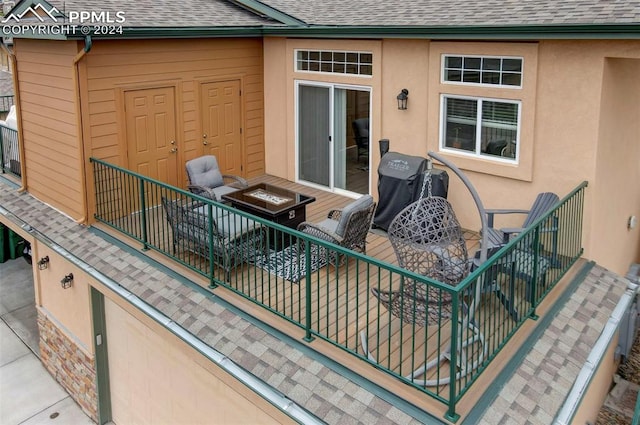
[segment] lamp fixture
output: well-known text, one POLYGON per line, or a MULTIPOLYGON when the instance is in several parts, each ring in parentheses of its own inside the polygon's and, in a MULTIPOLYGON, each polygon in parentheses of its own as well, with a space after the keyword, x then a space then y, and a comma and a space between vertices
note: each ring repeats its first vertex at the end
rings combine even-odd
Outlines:
POLYGON ((73 280, 74 278, 72 273, 68 273, 70 274, 65 275, 63 279, 60 281, 63 289, 67 289, 71 287, 73 282, 73 280))
POLYGON ((38 268, 38 269, 43 270, 48 268, 49 258, 50 257, 46 256, 42 258, 37 262, 38 268))
POLYGON ((405 88, 404 87, 398 95, 397 94, 398 109, 401 110, 405 110, 407 109, 407 105, 408 95, 409 91, 405 88))

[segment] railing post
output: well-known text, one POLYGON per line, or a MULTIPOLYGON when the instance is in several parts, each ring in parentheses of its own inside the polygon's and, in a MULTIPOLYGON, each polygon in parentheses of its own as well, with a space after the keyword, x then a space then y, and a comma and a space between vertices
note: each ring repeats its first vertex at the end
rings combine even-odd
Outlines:
MULTIPOLYGON (((312 295, 311 286, 311 241, 305 241, 305 299, 305 334, 304 341, 311 342, 314 338, 311 333, 312 313, 312 306, 311 299, 312 295)), ((321 251, 318 249, 319 253, 321 251)))
MULTIPOLYGON (((451 335, 451 349, 449 361, 450 363, 450 375, 448 409, 445 417, 453 422, 457 421, 459 417, 455 410, 457 399, 457 393, 456 389, 457 379, 456 380, 457 374, 458 353, 457 349, 459 340, 461 340, 462 335, 459 335, 458 326, 460 322, 460 309, 459 307, 460 295, 457 291, 452 294, 453 301, 452 306, 451 335)), ((466 318, 463 318, 463 320, 470 320, 466 318)))
POLYGON ((145 195, 144 186, 144 180, 139 178, 139 191, 140 195, 141 215, 141 226, 142 234, 143 250, 145 251, 149 249, 148 244, 147 226, 146 207, 145 195))
POLYGON ((209 275, 210 283, 209 288, 214 290, 218 286, 214 279, 215 268, 214 259, 215 261, 214 242, 213 236, 214 234, 213 211, 213 206, 210 202, 207 205, 207 212, 208 234, 208 242, 207 240, 209 251, 208 249, 209 257, 209 275))
POLYGON ((5 173, 5 168, 4 149, 4 131, 2 126, 0 126, 0 169, 3 174, 5 173))
POLYGON ((536 312, 536 308, 539 301, 537 296, 539 285, 538 278, 540 274, 539 272, 540 248, 541 247, 540 240, 540 228, 546 220, 535 227, 534 232, 534 248, 532 269, 533 269, 532 273, 530 293, 530 297, 529 301, 532 307, 532 311, 530 317, 536 321, 539 317, 536 312))

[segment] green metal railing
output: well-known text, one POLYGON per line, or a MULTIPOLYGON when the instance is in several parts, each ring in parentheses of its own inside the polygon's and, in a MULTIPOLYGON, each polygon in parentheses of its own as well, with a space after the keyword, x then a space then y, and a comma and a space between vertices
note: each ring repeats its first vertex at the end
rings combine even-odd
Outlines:
POLYGON ((10 111, 11 106, 15 105, 14 104, 14 95, 3 95, 1 96, 0 97, 0 114, 7 113, 10 111))
POLYGON ((20 155, 18 145, 18 131, 2 124, 0 124, 0 169, 2 173, 8 173, 19 177, 21 176, 20 159, 20 155))
POLYGON ((303 329, 307 343, 320 338, 447 405, 447 420, 457 420, 456 404, 523 323, 536 315, 536 307, 582 254, 582 220, 585 184, 581 184, 529 228, 499 250, 455 287, 450 286, 369 256, 348 250, 292 229, 267 221, 130 171, 93 158, 97 220, 138 241, 144 249, 155 250, 207 278, 212 288, 223 286, 303 329), (401 321, 373 293, 396 289, 407 281, 430 287, 427 299, 411 299, 410 294, 404 294, 399 301, 407 313, 401 321), (428 314, 433 320, 428 326, 416 325, 418 314, 428 314), (420 370, 425 363, 431 366, 426 372, 420 370))

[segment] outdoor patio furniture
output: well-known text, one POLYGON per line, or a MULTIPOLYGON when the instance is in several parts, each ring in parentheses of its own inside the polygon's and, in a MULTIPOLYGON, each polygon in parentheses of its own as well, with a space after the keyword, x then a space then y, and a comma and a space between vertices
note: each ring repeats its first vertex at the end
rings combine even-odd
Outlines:
POLYGON ((328 214, 327 218, 318 223, 304 222, 298 226, 298 230, 349 249, 355 250, 366 253, 366 237, 371 227, 373 217, 376 205, 371 195, 363 195, 343 208, 331 210, 328 214))
MULTIPOLYGON (((428 155, 448 167, 459 177, 470 192, 478 209, 482 225, 480 246, 471 261, 471 271, 478 268, 509 241, 509 237, 513 234, 521 232, 528 226, 532 224, 558 202, 558 196, 552 193, 542 193, 538 195, 531 210, 519 210, 485 209, 483 204, 474 186, 456 165, 440 155, 429 151, 428 155), (493 228, 493 221, 494 215, 499 213, 529 213, 522 228, 504 228, 499 230, 493 228)), ((557 253, 557 218, 553 216, 553 225, 545 231, 552 231, 552 254, 551 259, 540 256, 534 256, 533 249, 515 249, 494 265, 485 274, 485 282, 478 286, 478 290, 484 292, 493 292, 517 323, 520 319, 520 314, 515 306, 515 278, 524 280, 526 287, 525 295, 527 300, 536 289, 533 284, 534 270, 541 276, 542 287, 546 285, 546 271, 555 264, 557 253), (508 277, 508 292, 504 291, 498 280, 499 273, 505 273, 508 277)), ((476 293, 475 300, 479 298, 480 294, 476 293)))
MULTIPOLYGON (((403 268, 453 287, 462 281, 469 273, 471 264, 468 258, 466 244, 461 227, 449 202, 445 199, 429 193, 427 197, 422 198, 403 209, 392 221, 388 231, 389 239, 396 254, 399 265, 403 268)), ((440 286, 428 284, 403 276, 400 280, 398 289, 381 290, 372 287, 371 292, 391 313, 405 324, 422 327, 432 325, 442 326, 443 321, 452 319, 452 295, 440 286)), ((484 354, 470 364, 466 363, 466 348, 471 345, 477 343, 484 347, 484 339, 482 333, 469 317, 470 311, 459 318, 460 326, 460 343, 456 357, 458 370, 456 379, 467 374, 478 366, 483 360, 484 354)), ((444 361, 450 359, 451 350, 437 348, 438 355, 424 364, 405 377, 424 386, 444 385, 450 382, 451 377, 438 375, 435 379, 428 379, 427 372, 444 361)), ((361 342, 364 350, 370 360, 376 359, 368 349, 367 336, 364 330, 361 334, 361 342)), ((431 179, 428 173, 425 179, 431 179)))
POLYGON ((360 118, 352 121, 352 126, 354 133, 354 138, 356 143, 357 149, 357 160, 359 161, 361 155, 368 157, 370 136, 369 138, 369 125, 370 123, 369 118, 360 118))
MULTIPOLYGON (((513 209, 486 209, 487 219, 487 228, 489 243, 494 246, 500 246, 508 243, 511 236, 520 233, 531 225, 537 220, 544 215, 554 206, 559 202, 559 197, 555 193, 547 192, 543 192, 537 196, 532 206, 529 210, 513 209), (526 214, 526 217, 521 227, 509 228, 502 228, 498 229, 494 228, 494 216, 497 214, 526 214)), ((556 252, 557 240, 557 222, 552 224, 547 231, 554 232, 553 242, 554 246, 554 252, 556 252)))
POLYGON ((172 245, 174 254, 180 249, 200 255, 206 258, 210 258, 210 248, 213 249, 213 261, 225 270, 225 279, 229 282, 231 270, 241 264, 252 260, 264 251, 264 226, 246 217, 214 207, 212 209, 213 222, 209 224, 208 215, 208 204, 190 201, 183 199, 170 200, 162 196, 162 202, 172 233, 172 245), (210 228, 213 232, 210 238, 210 228))
POLYGON ((247 182, 244 178, 234 175, 222 174, 218 165, 217 158, 212 155, 205 155, 186 162, 186 169, 190 184, 188 185, 188 189, 192 192, 216 201, 220 201, 222 196, 248 186, 247 182), (225 179, 233 181, 231 185, 225 185, 225 179))

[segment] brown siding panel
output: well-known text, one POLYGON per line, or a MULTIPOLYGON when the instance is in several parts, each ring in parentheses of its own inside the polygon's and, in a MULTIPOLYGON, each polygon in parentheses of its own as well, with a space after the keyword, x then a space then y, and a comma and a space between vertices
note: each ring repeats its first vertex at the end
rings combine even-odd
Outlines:
POLYGON ((25 184, 30 193, 75 218, 82 219, 84 209, 82 193, 83 187, 81 180, 81 158, 79 142, 75 101, 75 89, 72 64, 77 51, 77 42, 71 42, 19 39, 14 43, 18 66, 19 87, 21 104, 22 134, 25 151, 24 163, 26 167, 25 184))
MULTIPOLYGON (((252 177, 264 173, 263 74, 262 40, 258 39, 195 40, 95 41, 91 52, 86 56, 88 93, 90 155, 97 158, 108 160, 122 166, 127 166, 127 154, 123 120, 125 116, 123 98, 124 90, 176 86, 176 111, 178 135, 177 144, 180 164, 197 155, 202 148, 200 130, 200 83, 215 81, 239 79, 243 84, 243 121, 242 126, 245 130, 245 176, 252 177)), ((185 168, 179 164, 180 172, 185 168)))

